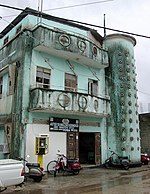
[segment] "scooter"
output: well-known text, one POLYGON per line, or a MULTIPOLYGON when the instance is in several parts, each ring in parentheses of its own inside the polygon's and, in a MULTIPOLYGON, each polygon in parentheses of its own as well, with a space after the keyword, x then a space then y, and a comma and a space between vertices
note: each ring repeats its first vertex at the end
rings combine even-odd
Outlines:
POLYGON ((69 159, 63 154, 57 154, 57 160, 50 161, 47 166, 47 170, 49 173, 54 175, 55 178, 57 173, 62 173, 64 174, 66 172, 71 173, 75 175, 79 174, 79 173, 81 169, 81 165, 78 159, 69 159))
POLYGON ((118 154, 113 151, 110 151, 111 153, 110 157, 107 159, 106 160, 104 164, 105 169, 106 168, 115 167, 120 167, 126 170, 130 169, 129 168, 130 164, 128 157, 122 157, 118 155, 118 154), (114 155, 116 155, 116 157, 114 160, 114 155))
POLYGON ((43 176, 44 176, 44 170, 42 167, 41 168, 39 163, 30 163, 26 160, 24 158, 18 157, 18 159, 24 161, 27 168, 28 168, 28 172, 25 172, 25 180, 27 180, 27 178, 31 178, 32 179, 36 182, 40 182, 41 181, 43 176))
POLYGON ((81 169, 81 167, 80 163, 78 159, 68 159, 66 156, 67 161, 65 167, 64 165, 64 169, 66 172, 73 173, 75 175, 79 174, 79 173, 81 169))

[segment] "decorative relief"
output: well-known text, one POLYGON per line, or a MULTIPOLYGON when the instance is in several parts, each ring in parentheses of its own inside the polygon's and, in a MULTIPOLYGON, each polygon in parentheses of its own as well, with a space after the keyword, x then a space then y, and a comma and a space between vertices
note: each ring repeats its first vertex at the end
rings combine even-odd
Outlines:
POLYGON ((125 54, 126 57, 129 57, 129 53, 128 50, 125 54))
POLYGON ((86 49, 86 43, 82 40, 78 40, 78 43, 77 44, 80 51, 84 52, 86 49))
POLYGON ((68 95, 63 93, 61 93, 60 95, 59 93, 57 100, 60 106, 66 108, 64 107, 68 107, 70 103, 70 99, 68 95))
POLYGON ((122 128, 122 131, 125 131, 125 128, 122 128))
POLYGON ((122 137, 122 141, 126 141, 126 137, 122 137))
POLYGON ((125 119, 123 118, 121 118, 121 122, 124 123, 125 121, 125 119))
POLYGON ((134 138, 132 137, 130 137, 130 141, 133 141, 134 138))
POLYGON ((134 149, 134 147, 131 147, 131 151, 135 150, 134 149))
POLYGON ((92 51, 93 55, 96 56, 97 56, 97 51, 98 53, 97 48, 96 46, 93 46, 92 51))
POLYGON ((118 56, 122 56, 122 52, 119 51, 118 54, 118 56))
POLYGON ((94 100, 94 108, 97 113, 98 110, 98 100, 94 100))
POLYGON ((124 106, 126 104, 123 102, 121 102, 121 106, 124 106))
POLYGON ((130 128, 130 132, 133 132, 133 128, 130 128))
POLYGON ((128 76, 127 79, 129 82, 131 80, 130 76, 128 76))
POLYGON ((121 92, 120 95, 122 97, 124 97, 124 93, 121 92))
POLYGON ((131 100, 130 102, 129 100, 128 105, 131 106, 132 104, 131 100))
POLYGON ((69 36, 65 34, 61 34, 59 37, 59 43, 64 46, 66 47, 70 45, 71 41, 69 36))
POLYGON ((131 89, 131 85, 129 83, 128 85, 128 89, 131 89))
POLYGON ((132 123, 132 119, 130 117, 129 122, 132 123))
POLYGON ((78 104, 81 109, 85 110, 87 107, 87 98, 86 97, 82 95, 82 97, 81 95, 78 99, 78 104))
POLYGON ((129 110, 129 114, 133 113, 132 112, 132 110, 129 110))

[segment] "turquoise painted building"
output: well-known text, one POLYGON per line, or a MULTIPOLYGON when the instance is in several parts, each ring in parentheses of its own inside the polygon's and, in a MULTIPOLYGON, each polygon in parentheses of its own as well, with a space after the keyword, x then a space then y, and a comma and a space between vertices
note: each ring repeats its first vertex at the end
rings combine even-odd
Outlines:
POLYGON ((30 161, 39 161, 46 168, 47 163, 51 160, 56 158, 57 151, 59 150, 70 158, 79 158, 82 163, 99 164, 103 164, 106 158, 110 155, 109 148, 115 151, 122 156, 128 156, 132 163, 140 163, 140 143, 137 107, 136 80, 134 58, 134 47, 136 43, 135 39, 129 36, 118 34, 109 35, 105 40, 96 30, 87 27, 65 19, 52 16, 27 8, 19 15, 1 32, 0 43, 0 149, 0 158, 22 156, 26 158, 30 154, 30 161))

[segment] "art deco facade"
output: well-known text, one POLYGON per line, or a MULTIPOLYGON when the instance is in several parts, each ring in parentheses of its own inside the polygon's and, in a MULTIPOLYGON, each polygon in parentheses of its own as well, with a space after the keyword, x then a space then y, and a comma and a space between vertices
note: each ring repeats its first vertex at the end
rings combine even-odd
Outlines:
POLYGON ((109 147, 121 155, 130 157, 132 163, 138 163, 140 159, 140 148, 138 120, 137 110, 136 83, 134 59, 134 50, 135 42, 134 38, 127 36, 118 34, 108 36, 105 40, 94 30, 65 19, 55 17, 42 13, 40 18, 38 12, 27 7, 14 21, 1 32, 0 47, 0 136, 1 149, 0 158, 11 156, 20 155, 25 156, 29 153, 31 161, 35 161, 39 152, 44 155, 43 164, 45 168, 49 160, 54 159, 58 150, 59 150, 71 158, 78 157, 82 163, 102 164, 109 155, 109 147))

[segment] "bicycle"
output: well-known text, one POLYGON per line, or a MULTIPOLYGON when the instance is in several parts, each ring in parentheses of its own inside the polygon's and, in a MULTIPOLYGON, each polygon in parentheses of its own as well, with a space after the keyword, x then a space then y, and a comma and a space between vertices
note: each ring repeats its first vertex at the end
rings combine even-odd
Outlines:
POLYGON ((54 175, 55 178, 57 171, 59 171, 57 172, 63 171, 64 167, 63 155, 61 154, 57 154, 57 160, 53 160, 51 161, 47 164, 47 172, 50 174, 54 175))
POLYGON ((56 174, 62 172, 64 176, 65 171, 66 172, 73 173, 75 175, 79 174, 80 170, 81 170, 81 166, 79 160, 75 159, 69 159, 63 154, 57 154, 57 160, 53 160, 48 163, 47 166, 47 172, 55 177, 56 177, 56 174), (66 165, 65 163, 64 159, 65 161, 66 159, 66 165))

